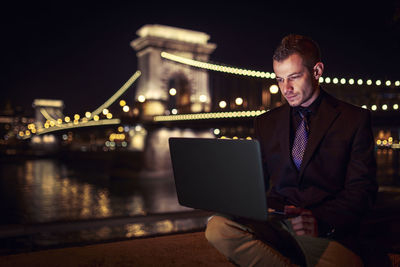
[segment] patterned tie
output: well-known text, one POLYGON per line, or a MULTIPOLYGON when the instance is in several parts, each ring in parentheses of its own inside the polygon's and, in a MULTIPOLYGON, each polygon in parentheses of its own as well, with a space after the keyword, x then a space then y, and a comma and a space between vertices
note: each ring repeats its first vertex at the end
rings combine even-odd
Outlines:
POLYGON ((299 114, 302 119, 296 130, 295 136, 292 149, 292 157, 295 164, 298 170, 299 170, 302 162, 302 160, 307 143, 308 137, 307 115, 308 110, 302 109, 304 110, 299 110, 299 114))

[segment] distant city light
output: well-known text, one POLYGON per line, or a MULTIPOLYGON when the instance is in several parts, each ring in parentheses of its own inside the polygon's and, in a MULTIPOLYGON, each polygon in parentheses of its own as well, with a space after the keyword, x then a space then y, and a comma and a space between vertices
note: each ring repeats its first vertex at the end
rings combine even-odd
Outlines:
POLYGON ((175 96, 177 92, 175 88, 171 88, 169 91, 169 93, 171 96, 175 96))
POLYGON ((242 105, 243 103, 243 99, 239 97, 235 99, 235 101, 236 105, 242 105))
POLYGON ((279 87, 277 85, 273 84, 274 85, 271 85, 269 89, 271 94, 277 94, 279 91, 279 87))
POLYGON ((220 101, 219 104, 220 109, 221 108, 225 108, 227 105, 226 101, 220 101))
POLYGON ((139 95, 138 97, 138 101, 141 103, 145 102, 146 100, 145 96, 143 95, 139 95))
POLYGON ((207 101, 207 96, 205 95, 200 95, 199 98, 200 102, 204 103, 205 102, 207 101))
POLYGON ((125 105, 124 107, 123 105, 123 111, 125 112, 129 112, 130 109, 129 106, 125 105))
POLYGON ((122 107, 126 105, 126 101, 124 100, 120 100, 119 105, 122 107))

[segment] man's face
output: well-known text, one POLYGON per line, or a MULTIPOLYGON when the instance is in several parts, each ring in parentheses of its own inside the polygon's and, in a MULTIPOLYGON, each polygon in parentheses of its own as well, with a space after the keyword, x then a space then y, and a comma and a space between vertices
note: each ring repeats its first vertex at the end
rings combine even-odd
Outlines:
POLYGON ((308 107, 318 96, 319 92, 319 87, 316 78, 320 78, 312 75, 307 67, 303 64, 303 60, 300 55, 296 54, 292 54, 286 59, 282 61, 273 61, 273 68, 276 75, 278 84, 281 92, 287 101, 289 105, 293 107, 298 106, 308 107))

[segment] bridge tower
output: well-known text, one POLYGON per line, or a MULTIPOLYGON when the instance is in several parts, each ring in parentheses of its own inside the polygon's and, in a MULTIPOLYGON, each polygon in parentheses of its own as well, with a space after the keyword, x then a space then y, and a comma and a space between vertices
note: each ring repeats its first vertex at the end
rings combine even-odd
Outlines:
POLYGON ((164 59, 161 56, 162 51, 197 60, 208 61, 210 54, 215 50, 216 45, 212 43, 208 43, 210 36, 205 33, 184 29, 161 25, 154 24, 141 27, 137 32, 139 37, 131 42, 131 46, 136 50, 138 59, 138 67, 142 74, 138 82, 138 86, 136 92, 135 100, 142 110, 143 119, 149 118, 155 115, 164 115, 172 113, 176 113, 181 114, 185 113, 209 111, 211 107, 211 101, 208 74, 206 70, 198 69, 164 59))

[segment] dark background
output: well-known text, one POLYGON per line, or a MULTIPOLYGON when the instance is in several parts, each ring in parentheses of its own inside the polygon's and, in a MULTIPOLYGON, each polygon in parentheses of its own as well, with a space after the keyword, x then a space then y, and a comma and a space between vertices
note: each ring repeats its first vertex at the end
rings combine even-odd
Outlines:
POLYGON ((15 1, 1 6, 1 55, 0 83, 1 93, 0 110, 8 103, 29 110, 34 98, 63 99, 65 104, 65 114, 80 113, 96 108, 111 96, 137 69, 136 55, 129 43, 137 37, 136 32, 144 24, 161 24, 205 32, 211 36, 210 42, 217 44, 217 48, 211 56, 211 61, 257 70, 272 71, 271 56, 275 47, 282 37, 289 33, 298 33, 310 36, 320 44, 326 69, 325 76, 363 79, 400 80, 399 66, 400 30, 400 0, 367 2, 309 1, 305 2, 295 1, 266 2, 259 3, 248 1, 235 2, 197 1, 172 2, 130 1, 126 3, 110 2, 94 2, 76 3, 68 1, 40 2, 15 1))

